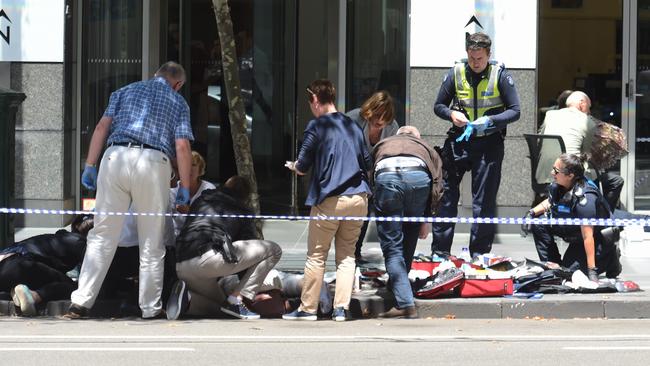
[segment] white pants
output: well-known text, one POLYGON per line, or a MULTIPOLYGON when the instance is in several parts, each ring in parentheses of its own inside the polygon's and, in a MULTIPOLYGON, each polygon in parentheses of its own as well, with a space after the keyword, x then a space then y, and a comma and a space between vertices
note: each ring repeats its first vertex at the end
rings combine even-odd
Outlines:
MULTIPOLYGON (((102 159, 98 176, 96 202, 96 212, 126 213, 132 203, 133 212, 146 213, 164 213, 168 212, 171 169, 169 158, 163 153, 156 150, 119 146, 114 146, 107 149, 102 159)), ((101 215, 95 215, 94 228, 88 233, 87 246, 78 281, 78 289, 71 294, 72 303, 88 308, 92 308, 117 248, 125 217, 121 215, 101 215)), ((165 216, 137 216, 137 228, 139 239, 140 267, 139 282, 139 304, 144 318, 156 316, 162 309, 161 294, 163 282, 165 249, 163 239, 165 216)))

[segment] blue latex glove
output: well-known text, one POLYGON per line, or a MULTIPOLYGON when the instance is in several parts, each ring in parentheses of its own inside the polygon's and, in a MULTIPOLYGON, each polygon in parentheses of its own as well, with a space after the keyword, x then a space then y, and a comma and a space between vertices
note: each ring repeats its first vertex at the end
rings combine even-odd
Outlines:
POLYGON ((483 116, 472 122, 471 123, 472 126, 477 132, 482 133, 489 127, 493 124, 492 123, 489 118, 490 117, 484 116, 483 116))
POLYGON ((469 124, 466 124, 464 132, 456 139, 456 142, 460 142, 464 140, 467 141, 468 141, 472 134, 474 129, 472 125, 472 124, 467 123, 469 124))
POLYGON ((96 190, 97 176, 97 169, 95 166, 87 165, 84 168, 82 175, 81 181, 83 186, 88 189, 93 191, 96 190))
POLYGON ((189 205, 190 201, 190 195, 189 188, 181 187, 180 186, 176 195, 176 199, 175 202, 176 206, 180 206, 189 205))

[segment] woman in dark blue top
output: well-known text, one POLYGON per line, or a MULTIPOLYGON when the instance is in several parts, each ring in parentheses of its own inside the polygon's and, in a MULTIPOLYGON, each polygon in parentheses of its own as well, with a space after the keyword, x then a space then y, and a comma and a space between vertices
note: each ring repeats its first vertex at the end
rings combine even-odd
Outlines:
MULTIPOLYGON (((307 92, 310 108, 316 118, 310 121, 304 133, 303 143, 297 161, 287 162, 286 166, 297 174, 302 175, 311 168, 311 177, 306 205, 312 206, 310 216, 315 217, 350 216, 365 216, 367 212, 367 204, 370 191, 367 172, 372 168, 372 160, 366 147, 361 129, 353 120, 335 109, 335 89, 329 80, 316 80, 309 85, 307 92)), ((283 315, 284 320, 316 320, 316 316, 320 291, 328 253, 333 238, 335 240, 336 258, 336 289, 332 319, 336 321, 346 321, 354 281, 355 263, 354 251, 363 221, 339 220, 311 220, 309 224, 308 252, 300 307, 292 313, 283 315)))

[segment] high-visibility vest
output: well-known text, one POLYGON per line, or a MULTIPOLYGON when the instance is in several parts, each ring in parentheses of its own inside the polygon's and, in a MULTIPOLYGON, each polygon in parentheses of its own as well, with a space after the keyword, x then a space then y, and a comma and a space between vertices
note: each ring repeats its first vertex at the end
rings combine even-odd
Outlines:
POLYGON ((454 77, 456 94, 459 104, 466 112, 470 120, 473 121, 485 115, 487 111, 497 108, 503 108, 504 104, 501 98, 498 87, 499 71, 503 68, 503 64, 491 60, 488 65, 488 78, 483 78, 476 87, 476 93, 466 76, 467 63, 463 61, 456 63, 454 67, 454 77))

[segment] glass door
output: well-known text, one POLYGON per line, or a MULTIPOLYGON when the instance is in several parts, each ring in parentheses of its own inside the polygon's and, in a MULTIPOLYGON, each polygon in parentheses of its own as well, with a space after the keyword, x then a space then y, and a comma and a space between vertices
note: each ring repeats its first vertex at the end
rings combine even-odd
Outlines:
POLYGON ((650 212, 650 0, 629 0, 626 4, 626 12, 624 22, 624 55, 627 55, 628 61, 624 63, 624 78, 627 82, 623 92, 623 109, 626 114, 624 126, 628 138, 629 154, 622 162, 622 169, 625 175, 624 193, 622 198, 627 210, 641 212, 646 211, 650 212))
MULTIPOLYGON (((292 206, 291 173, 283 167, 285 161, 293 158, 292 143, 294 139, 295 62, 296 12, 297 2, 292 0, 272 0, 264 1, 242 0, 229 0, 241 86, 241 93, 244 100, 248 135, 251 146, 260 199, 261 211, 265 213, 287 213, 292 206)), ((217 33, 217 27, 212 0, 168 0, 161 14, 162 34, 160 41, 160 53, 162 59, 179 61, 186 69, 187 81, 182 91, 190 107, 191 121, 195 139, 192 148, 203 156, 206 162, 206 175, 202 178, 213 183, 223 183, 231 176, 237 174, 221 60, 221 46, 217 33)))

